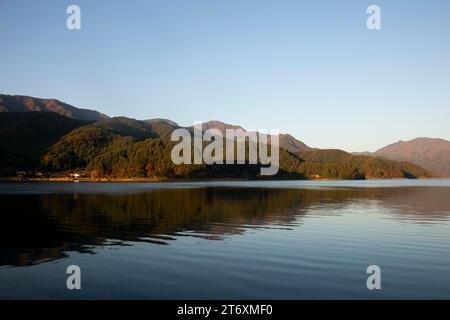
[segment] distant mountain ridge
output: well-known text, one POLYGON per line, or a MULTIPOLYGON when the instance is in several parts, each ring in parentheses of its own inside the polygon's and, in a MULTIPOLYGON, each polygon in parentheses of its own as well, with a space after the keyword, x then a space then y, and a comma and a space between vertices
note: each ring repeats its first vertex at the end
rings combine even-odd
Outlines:
POLYGON ((159 118, 153 118, 155 119, 142 120, 145 122, 149 123, 153 123, 164 122, 171 126, 175 127, 179 127, 179 125, 175 122, 169 119, 159 118))
MULTIPOLYGON (((279 134, 279 144, 281 148, 285 149, 290 152, 295 153, 315 150, 304 143, 298 140, 289 134, 279 134)), ((202 127, 204 131, 211 129, 219 129, 225 136, 225 131, 228 129, 241 129, 247 132, 247 130, 242 127, 238 125, 234 125, 225 123, 217 120, 213 120, 202 123, 202 127)))
POLYGON ((437 138, 417 138, 409 141, 401 141, 391 144, 380 149, 373 153, 372 155, 398 161, 407 161, 418 165, 444 177, 450 177, 450 141, 437 138))
MULTIPOLYGON (((53 112, 76 120, 93 121, 97 121, 109 119, 110 117, 95 110, 81 109, 55 99, 46 99, 20 95, 10 95, 0 94, 0 113, 5 112, 10 112, 14 113, 23 112, 53 112)), ((294 153, 315 150, 289 134, 279 134, 280 147, 294 153)), ((214 119, 203 123, 203 130, 214 129, 218 129, 224 133, 226 129, 241 129, 246 131, 242 126, 228 124, 214 119)), ((180 127, 177 123, 169 119, 156 118, 143 121, 150 124, 155 123, 165 123, 172 127, 180 127)))
POLYGON ((11 112, 15 113, 22 112, 53 112, 76 120, 93 121, 108 119, 109 117, 106 115, 94 110, 80 109, 55 99, 46 99, 17 95, 8 95, 0 94, 0 113, 5 112, 11 112))
POLYGON ((205 131, 211 129, 216 129, 220 130, 225 136, 225 131, 228 129, 236 129, 234 130, 240 129, 246 131, 243 127, 226 123, 216 120, 212 120, 202 123, 202 129, 205 131))

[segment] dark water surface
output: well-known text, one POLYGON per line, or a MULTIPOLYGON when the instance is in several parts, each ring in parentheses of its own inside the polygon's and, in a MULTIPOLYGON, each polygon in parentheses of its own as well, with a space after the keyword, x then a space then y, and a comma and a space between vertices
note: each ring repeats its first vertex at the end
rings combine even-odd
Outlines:
POLYGON ((426 298, 450 299, 450 180, 392 181, 374 181, 307 182, 303 181, 180 183, 0 183, 0 298, 61 298, 65 299, 92 298, 196 299, 291 299, 340 298, 387 299, 426 298), (71 291, 66 288, 66 267, 77 264, 82 269, 82 291, 71 291), (377 264, 382 270, 382 290, 370 292, 366 286, 366 267, 377 264))

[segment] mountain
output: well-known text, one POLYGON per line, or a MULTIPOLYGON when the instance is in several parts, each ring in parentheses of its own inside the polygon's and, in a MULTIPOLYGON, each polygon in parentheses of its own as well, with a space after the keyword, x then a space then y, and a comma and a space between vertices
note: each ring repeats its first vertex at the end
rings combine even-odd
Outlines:
POLYGON ((216 129, 220 130, 225 136, 225 131, 228 129, 233 129, 235 130, 240 129, 246 131, 246 130, 241 127, 242 126, 228 124, 220 121, 214 120, 213 120, 206 122, 202 123, 202 127, 204 131, 211 129, 216 129))
POLYGON ((171 133, 176 128, 164 121, 152 121, 151 123, 123 117, 116 117, 81 127, 71 132, 60 139, 48 149, 42 159, 42 164, 47 167, 56 170, 63 170, 84 167, 93 159, 103 153, 109 150, 118 149, 131 144, 148 139, 160 139, 170 140, 171 133))
MULTIPOLYGON (((134 177, 149 178, 244 178, 254 179, 258 177, 260 165, 174 165, 171 159, 171 151, 175 143, 170 140, 171 132, 177 128, 163 120, 147 122, 121 117, 106 120, 87 125, 74 130, 60 139, 48 149, 42 158, 42 164, 48 169, 54 171, 80 169, 84 170, 94 177, 130 178, 134 177)), ((277 178, 294 178, 298 179, 313 178, 348 179, 399 178, 421 178, 432 177, 428 171, 410 163, 393 161, 367 156, 355 156, 340 150, 317 150, 303 151, 295 154, 281 147, 280 152, 280 170, 277 178)), ((204 128, 218 128, 222 129, 231 128, 231 125, 215 122, 209 122, 204 128)))
POLYGON ((308 146, 302 142, 298 140, 289 134, 280 134, 279 137, 280 147, 285 149, 293 153, 303 152, 308 151, 313 151, 314 149, 308 146))
MULTIPOLYGON (((243 178, 250 179, 259 178, 261 164, 231 165, 175 165, 171 160, 171 152, 176 142, 171 141, 171 133, 179 127, 175 122, 165 119, 154 119, 141 121, 124 117, 108 118, 97 121, 86 121, 74 119, 76 108, 70 109, 67 104, 56 102, 68 110, 72 110, 71 117, 59 114, 61 110, 47 100, 42 99, 2 96, 2 102, 7 100, 7 105, 12 106, 11 99, 21 101, 33 110, 33 103, 46 101, 47 111, 52 110, 57 112, 0 112, 0 172, 2 176, 14 175, 17 170, 42 170, 47 175, 67 175, 67 171, 78 170, 89 176, 97 178, 107 177, 118 178, 193 178, 197 179, 224 178, 243 178)), ((341 150, 314 150, 287 133, 280 136, 280 172, 272 178, 283 179, 287 178, 294 179, 322 178, 327 179, 417 178, 431 177, 430 172, 414 164, 389 160, 371 156, 353 155, 341 150)), ((242 127, 217 121, 209 121, 204 124, 203 130, 214 128, 224 131, 228 129, 242 129, 242 127)))
MULTIPOLYGON (((279 134, 279 143, 280 147, 292 153, 295 153, 303 151, 309 151, 314 150, 302 142, 298 140, 289 134, 279 134)), ((203 130, 216 129, 220 130, 225 136, 225 129, 241 129, 246 132, 248 131, 240 126, 228 124, 217 120, 210 121, 202 123, 203 130)))
POLYGON ((52 112, 74 119, 88 121, 97 121, 106 119, 109 117, 95 110, 80 109, 55 99, 44 99, 27 96, 9 95, 0 94, 0 113, 9 112, 52 112))
MULTIPOLYGON (((41 163, 47 170, 54 171, 81 169, 87 170, 91 176, 100 177, 106 176, 115 177, 188 177, 195 178, 228 177, 255 178, 259 172, 260 165, 234 166, 208 165, 174 165, 171 159, 171 151, 176 142, 172 142, 170 138, 173 131, 178 128, 165 120, 140 121, 122 117, 105 120, 87 125, 74 130, 61 138, 54 144, 48 148, 42 157, 41 163)), ((294 170, 295 166, 301 165, 301 159, 285 150, 280 150, 281 163, 283 167, 280 171, 287 175, 293 174, 299 177, 304 177, 294 170)))
POLYGON ((377 150, 373 155, 399 161, 408 161, 423 167, 436 174, 446 177, 450 177, 450 141, 442 139, 428 138, 418 138, 410 141, 400 141, 377 150))
POLYGON ((43 112, 28 112, 26 113, 0 113, 0 172, 14 171, 16 169, 22 169, 22 167, 27 167, 39 165, 39 157, 42 151, 49 147, 65 135, 77 128, 89 124, 89 122, 68 118, 57 113, 43 112))
POLYGON ((167 119, 159 118, 154 118, 156 119, 151 119, 145 120, 143 121, 151 124, 153 123, 157 123, 164 122, 171 126, 175 127, 179 127, 179 125, 175 122, 171 120, 167 119))

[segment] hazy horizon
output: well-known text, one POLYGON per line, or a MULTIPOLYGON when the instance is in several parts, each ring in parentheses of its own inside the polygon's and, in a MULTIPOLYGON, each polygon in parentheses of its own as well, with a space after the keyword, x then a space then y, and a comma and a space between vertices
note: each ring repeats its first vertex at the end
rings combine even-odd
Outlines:
POLYGON ((405 141, 421 137, 450 139, 449 119, 450 111, 450 3, 446 1, 395 1, 317 1, 247 2, 229 1, 225 3, 204 1, 137 1, 130 3, 115 1, 104 2, 47 0, 37 3, 21 0, 0 2, 0 36, 6 45, 0 56, 1 70, 0 93, 57 99, 80 108, 94 109, 111 116, 124 116, 137 119, 166 118, 188 127, 196 121, 216 120, 241 126, 247 129, 277 129, 294 137, 312 147, 342 149, 349 152, 373 151, 400 140, 405 141), (366 27, 366 8, 373 3, 381 7, 382 31, 369 31, 366 27), (69 31, 66 27, 66 8, 73 3, 81 7, 82 29, 69 31))

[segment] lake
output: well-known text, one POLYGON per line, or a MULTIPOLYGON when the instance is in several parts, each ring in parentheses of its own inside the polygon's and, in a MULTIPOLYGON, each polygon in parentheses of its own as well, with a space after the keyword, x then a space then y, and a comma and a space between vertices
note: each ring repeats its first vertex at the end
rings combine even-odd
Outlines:
POLYGON ((44 298, 75 299, 380 299, 450 299, 450 180, 388 180, 384 181, 277 181, 146 183, 0 183, 0 299, 44 298), (81 290, 68 290, 66 268, 74 264, 81 268, 81 290), (381 290, 368 290, 366 268, 374 264, 381 268, 381 290))

